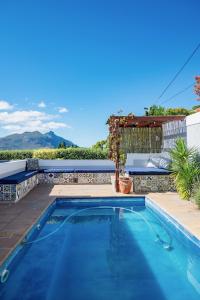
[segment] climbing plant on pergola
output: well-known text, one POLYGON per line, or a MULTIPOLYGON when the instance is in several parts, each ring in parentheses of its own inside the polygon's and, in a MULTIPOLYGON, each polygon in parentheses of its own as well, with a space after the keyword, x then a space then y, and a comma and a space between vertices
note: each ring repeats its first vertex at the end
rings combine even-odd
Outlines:
MULTIPOLYGON (((200 97, 200 80, 200 76, 196 76, 195 78, 196 82, 195 87, 195 93, 200 97)), ((199 98, 198 100, 200 100, 200 98, 199 98)))
POLYGON ((107 123, 109 127, 109 157, 115 164, 115 188, 116 192, 119 192, 119 184, 120 168, 120 164, 122 155, 121 150, 121 145, 123 129, 128 128, 149 128, 162 127, 162 124, 171 121, 182 120, 186 117, 184 116, 134 116, 132 113, 127 116, 112 116, 108 119, 107 123))

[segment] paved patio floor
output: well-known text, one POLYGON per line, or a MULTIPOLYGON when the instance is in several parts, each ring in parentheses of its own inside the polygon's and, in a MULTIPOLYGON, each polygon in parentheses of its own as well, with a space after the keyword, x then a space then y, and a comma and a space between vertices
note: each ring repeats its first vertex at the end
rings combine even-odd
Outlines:
MULTIPOLYGON (((56 185, 54 186, 40 185, 30 192, 26 197, 15 204, 0 204, 0 265, 8 256, 18 243, 22 240, 26 233, 46 209, 57 197, 70 196, 86 196, 90 197, 99 196, 122 196, 122 194, 113 192, 111 185, 56 185)), ((200 239, 200 212, 194 204, 186 201, 180 200, 176 193, 156 193, 148 195, 155 203, 173 217, 194 235, 200 239)), ((127 196, 137 195, 132 193, 127 196)))

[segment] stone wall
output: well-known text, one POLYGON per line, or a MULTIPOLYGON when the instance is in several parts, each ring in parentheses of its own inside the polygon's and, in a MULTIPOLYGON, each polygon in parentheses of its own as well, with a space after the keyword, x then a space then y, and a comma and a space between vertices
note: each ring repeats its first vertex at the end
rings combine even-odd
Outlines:
POLYGON ((41 173, 39 174, 38 175, 39 183, 46 184, 110 184, 111 182, 111 173, 41 173))
POLYGON ((30 178, 26 180, 19 184, 0 184, 0 202, 8 202, 6 201, 16 202, 18 201, 31 191, 38 183, 38 179, 37 175, 35 175, 30 178))
POLYGON ((165 192, 172 191, 176 191, 174 181, 171 175, 132 175, 133 183, 133 191, 136 193, 158 192, 165 192))

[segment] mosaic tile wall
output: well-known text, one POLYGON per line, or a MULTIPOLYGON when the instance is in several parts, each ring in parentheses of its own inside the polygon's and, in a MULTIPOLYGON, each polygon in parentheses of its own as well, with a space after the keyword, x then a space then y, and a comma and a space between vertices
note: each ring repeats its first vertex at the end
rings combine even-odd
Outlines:
POLYGON ((155 192, 163 192, 172 191, 170 192, 176 191, 175 185, 172 176, 168 175, 135 175, 131 176, 133 179, 133 186, 134 192, 138 193, 155 192))
POLYGON ((111 182, 111 175, 113 174, 107 173, 41 173, 39 174, 38 175, 39 183, 46 184, 110 184, 111 182))
POLYGON ((0 202, 3 201, 9 201, 16 202, 18 201, 31 191, 38 183, 38 180, 37 175, 35 175, 30 178, 26 180, 19 184, 0 184, 0 202))

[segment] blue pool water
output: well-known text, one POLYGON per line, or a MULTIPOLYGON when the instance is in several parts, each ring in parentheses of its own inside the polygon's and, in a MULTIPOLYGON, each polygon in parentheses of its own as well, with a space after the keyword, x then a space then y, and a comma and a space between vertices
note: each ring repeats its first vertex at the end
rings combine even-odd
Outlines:
POLYGON ((7 267, 10 272, 8 280, 0 286, 0 300, 21 300, 25 299, 34 300, 113 300, 154 299, 185 300, 200 299, 200 249, 198 243, 193 237, 189 236, 170 219, 156 208, 148 199, 145 204, 144 198, 117 198, 109 199, 90 199, 59 200, 52 205, 40 221, 40 226, 36 226, 30 233, 23 246, 19 247, 7 267))

